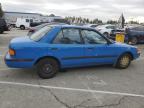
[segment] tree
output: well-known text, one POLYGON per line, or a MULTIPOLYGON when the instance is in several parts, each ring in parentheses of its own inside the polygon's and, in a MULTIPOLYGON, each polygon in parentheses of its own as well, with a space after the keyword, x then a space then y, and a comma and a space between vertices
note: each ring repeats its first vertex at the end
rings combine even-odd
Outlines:
POLYGON ((49 17, 55 17, 55 15, 54 14, 50 14, 49 17))
POLYGON ((102 24, 102 20, 100 20, 96 18, 97 19, 95 19, 91 22, 94 24, 102 24))
POLYGON ((108 24, 117 24, 117 21, 112 20, 108 20, 107 23, 108 24))
POLYGON ((102 24, 102 20, 97 19, 91 20, 87 18, 77 17, 72 16, 74 17, 67 16, 69 17, 65 17, 65 20, 71 23, 72 24, 90 24, 88 23, 95 24, 102 24))
POLYGON ((0 18, 3 17, 3 13, 4 14, 2 9, 1 2, 0 5, 0 18))
POLYGON ((139 24, 139 22, 135 21, 129 21, 129 24, 139 24))

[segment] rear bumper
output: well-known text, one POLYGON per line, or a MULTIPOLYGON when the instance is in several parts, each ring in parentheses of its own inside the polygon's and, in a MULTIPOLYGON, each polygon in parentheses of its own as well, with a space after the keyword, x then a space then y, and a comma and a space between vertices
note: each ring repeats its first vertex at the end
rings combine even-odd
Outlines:
POLYGON ((7 53, 4 59, 5 63, 8 67, 15 68, 32 68, 33 66, 33 59, 21 59, 13 58, 7 53))

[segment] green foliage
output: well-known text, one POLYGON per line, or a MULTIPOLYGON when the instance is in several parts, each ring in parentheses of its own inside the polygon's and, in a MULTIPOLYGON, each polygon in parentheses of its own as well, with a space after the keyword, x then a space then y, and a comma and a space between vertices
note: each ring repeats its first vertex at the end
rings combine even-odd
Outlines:
POLYGON ((73 16, 73 17, 68 16, 70 17, 66 17, 65 19, 72 24, 90 24, 88 23, 95 24, 102 24, 102 20, 97 19, 91 20, 87 18, 77 17, 73 16))
POLYGON ((135 21, 129 21, 129 24, 139 24, 139 22, 135 21))
POLYGON ((108 19, 107 24, 117 24, 118 22, 113 20, 109 20, 108 19))
POLYGON ((50 14, 49 17, 55 17, 55 15, 54 14, 50 14))
POLYGON ((1 2, 0 5, 0 18, 3 17, 3 13, 4 14, 2 9, 1 2))

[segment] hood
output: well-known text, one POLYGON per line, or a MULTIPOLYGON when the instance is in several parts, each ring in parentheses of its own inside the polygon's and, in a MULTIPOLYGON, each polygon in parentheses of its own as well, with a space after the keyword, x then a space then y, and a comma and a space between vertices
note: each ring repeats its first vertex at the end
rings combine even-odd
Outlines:
POLYGON ((125 47, 134 48, 138 48, 136 47, 125 43, 115 42, 114 44, 117 46, 121 47, 125 47))

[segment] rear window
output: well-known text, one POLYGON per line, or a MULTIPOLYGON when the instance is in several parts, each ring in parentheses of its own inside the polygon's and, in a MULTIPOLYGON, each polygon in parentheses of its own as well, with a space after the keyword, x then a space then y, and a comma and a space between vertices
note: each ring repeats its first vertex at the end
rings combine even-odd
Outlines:
POLYGON ((116 27, 114 26, 108 26, 105 28, 110 29, 116 29, 116 27))
POLYGON ((40 29, 30 36, 30 39, 36 41, 38 41, 44 37, 52 28, 53 27, 46 26, 40 29))

